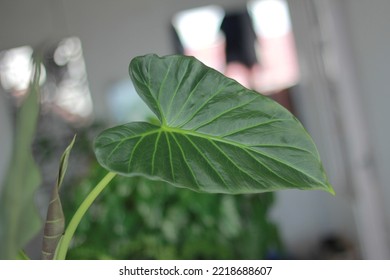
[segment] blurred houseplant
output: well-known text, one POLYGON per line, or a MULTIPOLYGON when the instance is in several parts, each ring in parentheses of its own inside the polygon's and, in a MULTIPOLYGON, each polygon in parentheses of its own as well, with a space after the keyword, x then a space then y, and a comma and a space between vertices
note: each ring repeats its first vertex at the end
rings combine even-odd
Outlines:
MULTIPOLYGON (((75 235, 74 245, 69 252, 68 257, 72 259, 104 259, 108 258, 127 259, 254 259, 277 258, 283 257, 283 247, 280 240, 278 229, 269 218, 268 212, 271 208, 273 201, 273 193, 234 196, 221 194, 211 195, 173 188, 166 183, 153 181, 140 177, 129 178, 118 176, 111 182, 108 190, 92 205, 90 210, 81 223, 75 235)), ((104 171, 99 165, 93 164, 91 174, 75 187, 65 192, 63 197, 65 216, 70 216, 90 191, 98 182, 104 171)))

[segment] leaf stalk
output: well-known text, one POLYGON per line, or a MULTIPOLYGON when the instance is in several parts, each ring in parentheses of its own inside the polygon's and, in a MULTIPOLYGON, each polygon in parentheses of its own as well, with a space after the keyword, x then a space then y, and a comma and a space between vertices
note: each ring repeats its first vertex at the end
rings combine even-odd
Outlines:
POLYGON ((81 220, 89 208, 98 196, 105 188, 109 183, 117 174, 113 172, 109 172, 92 190, 81 204, 73 216, 68 226, 67 227, 62 239, 58 246, 55 258, 57 260, 65 260, 66 256, 70 243, 79 224, 81 220))

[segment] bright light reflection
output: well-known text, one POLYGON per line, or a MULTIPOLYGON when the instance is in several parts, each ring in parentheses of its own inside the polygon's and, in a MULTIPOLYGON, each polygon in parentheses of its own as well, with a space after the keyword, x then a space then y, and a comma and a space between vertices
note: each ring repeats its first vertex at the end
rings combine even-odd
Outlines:
POLYGON ((255 0, 248 3, 248 10, 253 20, 256 33, 260 36, 270 38, 279 37, 285 35, 290 32, 291 26, 288 7, 285 0, 255 0))
POLYGON ((173 19, 172 22, 184 47, 185 48, 196 49, 208 47, 216 42, 221 35, 220 28, 224 15, 224 10, 220 7, 213 5, 206 6, 183 11, 176 14, 173 19))
MULTIPOLYGON (((22 47, 15 48, 2 52, 0 55, 0 79, 2 87, 13 94, 27 90, 31 79, 33 70, 32 59, 33 49, 27 45, 22 47)), ((44 67, 42 65, 40 80, 40 85, 45 81, 46 75, 44 67)))
POLYGON ((61 67, 66 67, 67 73, 63 78, 60 83, 56 85, 57 87, 55 100, 55 104, 63 110, 71 115, 68 119, 73 120, 78 117, 82 118, 86 118, 90 117, 93 111, 92 101, 88 85, 85 65, 82 52, 82 48, 80 39, 76 37, 70 37, 61 41, 54 52, 53 59, 56 64, 61 67))
POLYGON ((77 83, 71 81, 67 81, 62 83, 58 90, 58 96, 56 99, 56 104, 63 109, 67 111, 73 115, 76 115, 82 118, 88 118, 92 112, 92 102, 88 91, 77 83))
POLYGON ((59 43, 54 53, 54 60, 57 65, 62 66, 63 66, 73 60, 73 61, 79 59, 82 54, 81 44, 80 40, 76 37, 71 37, 63 40, 59 43))

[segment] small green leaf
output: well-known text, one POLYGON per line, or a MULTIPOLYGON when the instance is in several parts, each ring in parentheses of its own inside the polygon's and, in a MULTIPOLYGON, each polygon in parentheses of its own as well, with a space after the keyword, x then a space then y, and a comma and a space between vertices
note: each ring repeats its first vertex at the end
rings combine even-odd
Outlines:
POLYGON ((21 251, 19 251, 16 259, 19 260, 30 260, 30 259, 27 255, 22 249, 21 251))
POLYGON ((129 72, 138 93, 160 120, 160 125, 141 122, 131 123, 108 129, 98 136, 95 142, 95 153, 100 164, 109 170, 128 176, 142 175, 152 179, 166 181, 178 187, 184 187, 197 191, 217 193, 253 193, 295 188, 300 189, 316 189, 334 192, 327 179, 314 143, 299 121, 287 110, 272 100, 251 90, 245 88, 235 81, 206 66, 194 58, 176 55, 161 57, 152 54, 135 58, 130 63, 129 72))
POLYGON ((0 198, 0 259, 14 259, 18 257, 18 252, 38 233, 41 228, 41 219, 35 204, 34 198, 35 192, 38 188, 41 182, 41 178, 38 167, 33 158, 31 147, 35 134, 36 125, 39 113, 39 86, 40 70, 41 64, 35 60, 34 67, 34 75, 26 97, 17 115, 16 126, 11 160, 0 198))
POLYGON ((59 193, 68 165, 68 161, 70 153, 75 141, 76 135, 64 152, 61 158, 60 163, 58 176, 56 184, 52 191, 51 198, 48 208, 46 221, 44 230, 44 234, 42 248, 42 258, 48 260, 54 259, 55 254, 57 246, 60 241, 65 229, 65 219, 62 207, 60 198, 59 193))

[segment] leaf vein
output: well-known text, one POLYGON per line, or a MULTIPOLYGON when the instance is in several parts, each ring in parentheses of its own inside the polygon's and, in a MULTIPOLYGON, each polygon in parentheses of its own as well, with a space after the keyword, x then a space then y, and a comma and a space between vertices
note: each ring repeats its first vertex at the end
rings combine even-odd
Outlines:
POLYGON ((175 181, 175 176, 173 162, 171 147, 171 145, 168 135, 169 134, 165 132, 165 134, 164 132, 167 142, 169 156, 169 160, 171 169, 171 172, 172 180, 175 181))
POLYGON ((215 168, 211 162, 210 162, 208 158, 204 156, 202 152, 196 144, 192 141, 191 140, 187 135, 184 135, 185 139, 186 137, 187 139, 204 159, 211 168, 220 179, 225 186, 225 187, 229 188, 229 184, 227 184, 223 177, 221 175, 215 168))
POLYGON ((239 130, 232 131, 226 134, 222 135, 219 136, 223 138, 230 136, 243 131, 258 127, 266 125, 277 122, 279 122, 284 121, 289 119, 274 119, 272 120, 271 120, 253 125, 243 128, 237 129, 239 130))
POLYGON ((318 154, 314 154, 313 152, 299 147, 293 146, 284 145, 270 144, 255 144, 257 145, 252 145, 249 147, 263 147, 268 148, 266 147, 273 148, 271 147, 282 148, 291 149, 300 151, 305 152, 312 155, 313 157, 318 159, 318 154))
POLYGON ((207 99, 204 102, 190 117, 191 118, 187 119, 182 123, 176 126, 181 127, 185 125, 189 122, 209 103, 210 99, 211 100, 218 95, 223 91, 231 85, 226 85, 228 86, 223 87, 219 90, 217 91, 213 94, 207 99))
POLYGON ((187 159, 183 150, 179 142, 176 138, 174 134, 172 132, 172 137, 176 143, 183 157, 184 161, 194 180, 198 188, 199 189, 200 189, 200 185, 192 169, 189 164, 188 165, 187 159))
POLYGON ((155 145, 154 144, 154 149, 152 157, 151 166, 151 172, 152 176, 154 174, 155 166, 155 158, 158 148, 158 144, 161 134, 161 130, 160 130, 156 138, 155 145))
POLYGON ((157 105, 161 104, 160 103, 160 98, 162 90, 162 89, 165 85, 167 79, 171 68, 173 63, 172 61, 169 65, 167 71, 166 69, 166 73, 163 79, 160 84, 159 90, 157 96, 157 105))
MULTIPOLYGON (((265 164, 252 155, 247 149, 243 149, 247 154, 266 169, 272 173, 277 177, 290 184, 294 186, 301 187, 294 183, 281 176, 271 169, 265 164)), ((237 165, 219 146, 214 143, 216 142, 211 141, 216 148, 234 165, 235 165, 237 169, 241 171, 247 175, 252 179, 258 182, 258 181, 253 178, 253 175, 249 174, 246 170, 244 170, 237 165)))
POLYGON ((224 155, 236 168, 245 174, 250 178, 254 180, 252 175, 247 171, 243 169, 235 163, 235 161, 231 159, 231 157, 227 155, 225 151, 224 151, 213 141, 211 141, 214 147, 215 146, 220 152, 220 153, 224 155))
POLYGON ((211 123, 216 120, 222 116, 235 110, 242 107, 247 105, 254 101, 257 97, 255 97, 247 102, 243 103, 231 108, 230 109, 223 112, 209 120, 201 124, 194 128, 191 128, 191 130, 198 130, 198 129, 207 125, 211 123))
POLYGON ((105 145, 102 145, 101 148, 104 148, 111 145, 117 141, 118 141, 117 145, 116 145, 107 157, 107 160, 110 160, 113 155, 119 148, 119 147, 127 141, 138 138, 141 138, 146 136, 151 135, 155 133, 159 133, 160 129, 161 128, 157 128, 157 129, 143 133, 130 136, 122 138, 122 139, 110 142, 105 145))
POLYGON ((131 164, 134 154, 137 148, 144 138, 146 136, 142 136, 137 142, 134 146, 131 152, 128 163, 127 168, 127 173, 129 173, 130 172, 131 164))
POLYGON ((181 107, 180 111, 173 117, 170 123, 175 123, 180 116, 186 105, 189 101, 199 85, 206 76, 207 78, 207 74, 209 71, 208 69, 197 82, 190 93, 188 94, 186 99, 184 103, 181 107))
POLYGON ((172 130, 178 133, 179 133, 183 134, 187 136, 190 135, 204 139, 209 139, 207 140, 222 142, 226 144, 235 146, 240 148, 243 149, 249 150, 261 155, 288 167, 304 175, 321 184, 322 185, 321 181, 306 173, 298 168, 293 166, 286 162, 282 161, 279 159, 260 151, 249 146, 244 145, 230 140, 230 141, 220 137, 212 135, 208 135, 194 131, 188 131, 181 129, 170 129, 172 130))
POLYGON ((249 150, 253 152, 268 158, 285 166, 296 171, 313 180, 321 184, 322 186, 322 183, 317 179, 296 167, 292 166, 292 165, 277 158, 271 157, 273 156, 266 154, 268 153, 261 152, 255 149, 250 148, 246 149, 249 150))
POLYGON ((182 72, 184 73, 179 82, 178 83, 178 84, 175 90, 170 99, 170 101, 167 109, 167 113, 168 115, 171 111, 173 101, 175 98, 184 79, 184 77, 186 77, 189 66, 189 64, 187 64, 185 70, 182 72))
POLYGON ((247 150, 244 151, 257 162, 261 165, 266 169, 277 177, 290 184, 299 188, 303 187, 301 186, 300 186, 293 182, 289 180, 288 180, 282 176, 281 177, 278 173, 271 169, 265 164, 261 161, 259 160, 255 157, 247 150))

